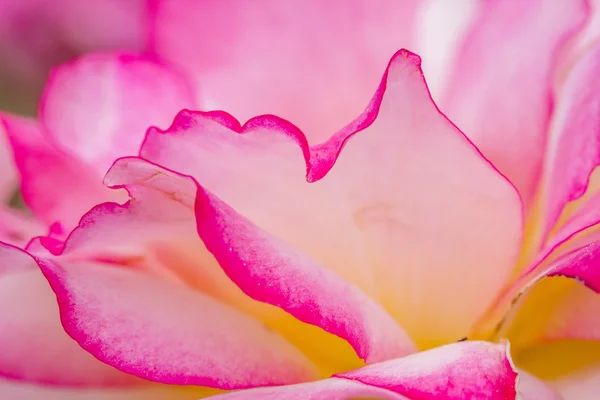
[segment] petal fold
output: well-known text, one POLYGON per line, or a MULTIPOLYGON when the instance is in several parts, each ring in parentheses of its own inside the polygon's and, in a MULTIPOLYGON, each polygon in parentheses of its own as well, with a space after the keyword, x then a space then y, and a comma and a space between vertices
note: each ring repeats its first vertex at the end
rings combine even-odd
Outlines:
MULTIPOLYGON (((317 326, 348 341, 352 345, 359 356, 369 363, 405 355, 415 350, 414 345, 404 332, 384 309, 354 286, 346 282, 334 273, 277 238, 266 233, 238 214, 234 210, 201 186, 197 186, 194 192, 197 230, 206 247, 215 257, 220 266, 231 280, 245 293, 252 298, 281 308, 303 322, 317 326)), ((119 179, 129 179, 132 184, 132 178, 148 186, 154 184, 148 179, 162 175, 162 183, 171 176, 177 179, 176 175, 141 159, 127 158, 118 161, 106 177, 113 184, 119 179)), ((183 191, 176 196, 183 201, 190 201, 183 191)), ((165 191, 169 186, 157 186, 158 191, 165 191)), ((190 182, 185 177, 179 177, 179 181, 190 182)))
POLYGON ((388 361, 367 366, 358 370, 335 375, 395 392, 413 400, 443 399, 448 400, 478 399, 495 400, 515 399, 516 394, 517 374, 512 365, 506 344, 502 345, 476 341, 451 344, 402 358, 388 361))
POLYGON ((319 326, 331 333, 348 340, 359 356, 369 363, 376 362, 409 354, 416 350, 412 342, 386 311, 366 295, 323 266, 294 250, 287 244, 261 230, 209 192, 200 188, 196 201, 196 214, 198 231, 207 248, 211 252, 228 275, 244 292, 254 299, 278 306, 302 321, 319 326))
POLYGON ((323 144, 310 146, 304 134, 291 123, 274 116, 255 117, 242 126, 226 113, 181 112, 168 131, 150 130, 141 150, 141 156, 166 167, 192 176, 205 187, 265 231, 282 238, 313 257, 381 302, 401 323, 411 336, 427 347, 461 338, 485 307, 483 299, 500 289, 512 269, 521 240, 521 202, 515 189, 439 111, 432 101, 423 78, 418 56, 402 49, 393 57, 371 102, 362 114, 323 144), (302 182, 300 172, 304 168, 310 185, 302 182), (438 293, 423 300, 422 293, 438 293))

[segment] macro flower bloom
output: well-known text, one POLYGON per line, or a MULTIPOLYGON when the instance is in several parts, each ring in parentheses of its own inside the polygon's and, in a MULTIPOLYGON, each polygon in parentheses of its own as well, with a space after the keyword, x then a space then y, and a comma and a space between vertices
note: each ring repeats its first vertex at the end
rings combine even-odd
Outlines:
POLYGON ((429 17, 451 15, 415 2, 382 1, 379 8, 358 1, 342 11, 342 3, 266 1, 257 9, 254 2, 186 2, 174 0, 152 3, 151 54, 109 53, 87 55, 55 69, 46 86, 36 120, 3 114, 2 126, 20 176, 22 196, 34 217, 3 210, 0 251, 0 355, 0 392, 12 398, 135 399, 140 398, 291 399, 319 398, 446 399, 593 399, 600 383, 600 284, 596 261, 600 250, 597 165, 600 128, 600 32, 595 5, 585 1, 473 2, 462 21, 449 28, 456 38, 445 42, 451 50, 427 73, 432 46, 420 42, 429 17), (244 124, 226 111, 192 111, 229 108, 244 124))

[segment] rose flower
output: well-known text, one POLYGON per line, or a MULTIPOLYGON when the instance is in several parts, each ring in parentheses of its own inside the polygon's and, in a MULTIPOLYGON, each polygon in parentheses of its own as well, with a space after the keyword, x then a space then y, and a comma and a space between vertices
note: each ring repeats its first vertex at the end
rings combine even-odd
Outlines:
POLYGON ((600 28, 595 5, 582 0, 462 2, 466 17, 439 3, 402 2, 240 1, 169 1, 152 2, 149 54, 91 53, 55 69, 46 85, 36 120, 3 113, 2 125, 20 180, 22 197, 32 216, 4 208, 0 250, 0 355, 0 392, 7 398, 82 399, 334 399, 369 398, 423 400, 495 399, 576 400, 597 399, 600 377, 600 292, 599 179, 593 171, 600 162, 600 28), (429 42, 426 28, 448 18, 453 24, 434 30, 429 42))

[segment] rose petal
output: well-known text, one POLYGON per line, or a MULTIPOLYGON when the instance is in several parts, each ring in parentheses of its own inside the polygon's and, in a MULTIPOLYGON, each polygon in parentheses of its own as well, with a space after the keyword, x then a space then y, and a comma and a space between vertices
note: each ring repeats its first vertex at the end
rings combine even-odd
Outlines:
POLYGON ((562 44, 581 26, 588 11, 584 0, 573 1, 569 0, 555 1, 536 0, 527 2, 503 1, 484 2, 470 32, 466 37, 453 71, 441 109, 467 134, 490 160, 515 183, 527 205, 531 202, 541 169, 546 140, 546 130, 551 111, 553 74, 558 54, 562 44))
POLYGON ((379 0, 376 6, 365 0, 312 1, 300 0, 279 1, 275 0, 263 1, 259 7, 252 1, 233 2, 172 0, 158 2, 155 13, 152 48, 167 60, 185 68, 194 79, 204 102, 212 109, 227 109, 243 121, 260 114, 275 114, 288 119, 299 126, 315 140, 325 139, 359 113, 367 102, 377 82, 381 69, 391 54, 401 47, 411 48, 413 24, 419 1, 379 0))
POLYGON ((195 186, 192 192, 183 190, 190 181, 171 173, 141 159, 128 158, 117 161, 107 176, 107 182, 123 184, 127 182, 132 189, 134 182, 143 185, 147 188, 154 186, 157 192, 165 194, 181 203, 193 202, 189 195, 194 193, 198 231, 208 250, 214 254, 221 267, 233 282, 252 298, 281 308, 300 320, 319 327, 348 341, 354 348, 359 356, 369 362, 397 357, 414 351, 414 345, 392 318, 370 298, 332 272, 277 239, 254 226, 209 192, 195 186))
POLYGON ((0 267, 4 273, 0 273, 0 343, 0 375, 17 380, 61 386, 120 386, 141 383, 134 376, 124 374, 109 366, 100 362, 85 351, 65 333, 61 325, 55 297, 33 259, 23 251, 4 244, 0 244, 0 267), (55 367, 60 359, 60 368, 55 367), (13 273, 6 273, 8 267, 13 273))
MULTIPOLYGON (((577 199, 586 191, 592 170, 600 163, 600 105, 600 77, 597 72, 600 68, 600 44, 597 44, 580 59, 570 71, 559 93, 557 108, 554 112, 546 162, 542 199, 545 205, 544 235, 548 234, 567 202, 577 199)), ((600 211, 595 207, 594 213, 582 221, 571 227, 571 231, 577 230, 591 223, 600 221, 600 211)))
POLYGON ((377 119, 370 127, 350 139, 326 179, 341 182, 354 220, 367 247, 383 302, 418 344, 432 346, 461 338, 490 301, 490 294, 499 291, 513 267, 521 238, 521 202, 515 190, 441 113, 432 102, 423 79, 417 56, 399 53, 390 64, 386 90, 377 119), (424 297, 423 293, 433 293, 437 295, 424 297))
POLYGON ((81 159, 93 165, 99 174, 103 175, 115 159, 121 156, 137 154, 141 141, 148 126, 168 124, 176 113, 183 108, 193 107, 195 103, 191 89, 184 77, 163 63, 145 56, 116 53, 90 54, 59 67, 54 70, 45 89, 40 107, 40 117, 52 138, 60 145, 81 159))
POLYGON ((112 191, 103 186, 100 177, 86 165, 77 159, 53 147, 44 137, 43 128, 35 121, 23 118, 4 115, 1 118, 9 138, 14 153, 15 161, 21 177, 21 191, 26 204, 40 220, 49 225, 58 221, 67 229, 77 224, 80 216, 92 206, 102 201, 123 198, 117 191, 112 191))
POLYGON ((310 148, 302 132, 286 121, 270 116, 256 117, 241 127, 237 121, 224 113, 181 113, 167 132, 150 130, 141 152, 142 156, 167 167, 193 176, 207 188, 266 231, 284 239, 320 261, 369 294, 384 302, 410 334, 426 346, 460 338, 484 309, 490 294, 500 289, 513 266, 521 236, 521 203, 515 190, 438 110, 432 102, 422 77, 419 57, 402 49, 391 61, 381 85, 364 113, 324 144, 310 148), (304 154, 309 182, 328 175, 320 182, 309 186, 299 180, 300 154, 304 154), (437 293, 424 300, 422 293, 437 293), (337 161, 340 149, 352 135, 337 161), (350 253, 355 261, 346 262, 350 253))
POLYGON ((336 378, 307 383, 277 387, 259 388, 246 390, 214 396, 210 399, 219 400, 301 400, 307 399, 322 400, 330 399, 347 400, 361 398, 374 398, 384 400, 408 400, 407 398, 387 390, 344 379, 336 378))
POLYGON ((458 342, 406 357, 367 366, 358 370, 339 374, 337 376, 361 382, 365 384, 390 390, 414 400, 424 400, 436 398, 451 400, 473 399, 500 400, 514 398, 516 394, 517 374, 511 363, 506 345, 499 345, 486 342, 458 342))
POLYGON ((53 261, 40 260, 39 265, 57 296, 64 328, 81 346, 102 361, 123 371, 146 379, 164 383, 183 385, 196 385, 228 389, 301 382, 315 376, 312 367, 304 356, 278 335, 269 330, 257 321, 203 294, 149 275, 121 267, 86 263, 60 265, 53 261))
MULTIPOLYGON (((308 159, 310 150, 302 132, 288 122, 275 117, 256 118, 250 121, 242 128, 234 118, 224 113, 207 113, 182 111, 177 117, 170 129, 165 132, 154 129, 149 130, 141 152, 143 157, 173 170, 192 176, 205 187, 264 230, 287 241, 295 247, 325 265, 376 299, 378 293, 358 229, 352 219, 344 198, 337 187, 323 182, 308 184, 304 176, 307 168, 303 156, 308 159)), ((332 151, 321 165, 309 164, 310 174, 317 176, 331 167, 332 160, 337 153, 332 151)))
POLYGON ((300 320, 320 327, 329 332, 348 340, 361 358, 370 363, 406 355, 416 351, 413 343, 385 310, 359 290, 344 281, 336 274, 295 250, 285 243, 261 230, 209 192, 200 188, 196 202, 196 215, 199 234, 206 246, 232 280, 250 297, 282 308, 300 320))

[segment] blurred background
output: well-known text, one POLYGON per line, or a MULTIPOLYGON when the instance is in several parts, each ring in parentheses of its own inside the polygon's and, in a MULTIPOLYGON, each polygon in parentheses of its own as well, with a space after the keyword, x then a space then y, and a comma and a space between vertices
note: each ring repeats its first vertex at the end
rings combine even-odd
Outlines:
POLYGON ((148 13, 147 0, 92 0, 88 1, 74 0, 0 0, 0 109, 27 115, 35 115, 37 102, 49 71, 53 66, 64 62, 80 54, 93 50, 127 49, 134 50, 143 50, 146 45, 148 13))

